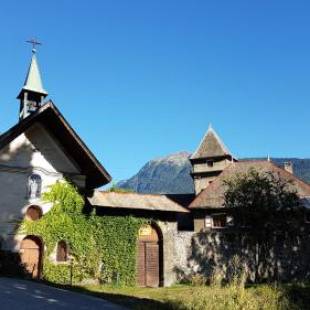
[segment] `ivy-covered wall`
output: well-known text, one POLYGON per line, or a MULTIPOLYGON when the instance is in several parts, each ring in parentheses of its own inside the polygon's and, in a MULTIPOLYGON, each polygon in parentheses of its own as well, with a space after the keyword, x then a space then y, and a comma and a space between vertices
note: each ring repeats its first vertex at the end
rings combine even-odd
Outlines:
POLYGON ((53 208, 40 219, 36 221, 23 220, 20 230, 22 234, 41 236, 45 248, 43 260, 43 277, 45 280, 57 283, 69 283, 72 277, 73 282, 76 283, 86 279, 95 279, 105 283, 117 283, 120 285, 136 285, 136 257, 138 232, 141 225, 149 220, 130 216, 103 216, 99 217, 92 214, 83 214, 84 200, 75 187, 68 183, 59 182, 52 186, 50 191, 44 194, 43 199, 54 204, 53 208), (51 257, 56 247, 57 243, 62 240, 66 241, 69 248, 69 253, 72 258, 72 262, 60 263, 55 262, 51 257))

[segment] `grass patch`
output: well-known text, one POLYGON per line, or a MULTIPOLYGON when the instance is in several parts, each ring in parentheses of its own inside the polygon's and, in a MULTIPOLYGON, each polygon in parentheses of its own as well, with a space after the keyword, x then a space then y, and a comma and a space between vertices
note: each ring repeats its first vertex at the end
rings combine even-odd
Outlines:
POLYGON ((77 291, 90 294, 124 306, 130 309, 140 310, 141 309, 155 310, 159 309, 168 310, 232 310, 238 309, 255 310, 278 310, 287 309, 291 310, 304 309, 310 309, 310 286, 300 285, 288 285, 276 288, 270 285, 260 285, 244 288, 232 285, 227 287, 212 287, 208 286, 198 287, 180 285, 167 288, 143 288, 129 287, 95 286, 90 286, 76 287, 72 288, 77 291))

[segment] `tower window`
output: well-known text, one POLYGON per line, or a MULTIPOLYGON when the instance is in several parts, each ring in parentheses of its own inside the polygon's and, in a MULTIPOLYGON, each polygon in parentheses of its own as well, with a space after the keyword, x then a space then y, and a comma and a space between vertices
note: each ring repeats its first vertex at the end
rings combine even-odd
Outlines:
POLYGON ((42 180, 41 176, 37 174, 32 174, 29 178, 28 186, 28 190, 29 198, 32 199, 38 198, 41 196, 42 180))
POLYGON ((207 166, 209 167, 213 167, 214 166, 214 162, 209 160, 207 162, 207 166))
POLYGON ((68 249, 67 244, 64 240, 58 242, 57 246, 56 261, 59 262, 66 262, 68 259, 68 249))
POLYGON ((33 101, 28 101, 28 108, 29 112, 35 112, 38 108, 39 106, 37 102, 33 101))

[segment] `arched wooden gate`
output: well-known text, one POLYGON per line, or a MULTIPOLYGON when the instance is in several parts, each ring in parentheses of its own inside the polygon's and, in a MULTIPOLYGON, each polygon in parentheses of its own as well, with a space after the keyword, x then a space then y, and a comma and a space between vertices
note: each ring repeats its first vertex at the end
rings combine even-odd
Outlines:
POLYGON ((36 279, 40 278, 41 274, 42 258, 43 249, 43 245, 39 237, 33 236, 28 236, 23 239, 23 240, 21 244, 20 251, 21 262, 24 266, 25 270, 32 278, 36 278, 36 279))
POLYGON ((139 286, 146 287, 158 287, 160 284, 161 262, 162 252, 162 243, 161 236, 153 226, 149 225, 143 225, 139 231, 139 238, 137 264, 137 282, 139 286))

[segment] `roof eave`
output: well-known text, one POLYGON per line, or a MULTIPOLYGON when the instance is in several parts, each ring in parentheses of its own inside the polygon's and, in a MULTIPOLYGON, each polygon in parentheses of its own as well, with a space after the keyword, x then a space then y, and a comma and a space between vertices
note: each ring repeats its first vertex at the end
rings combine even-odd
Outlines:
POLYGON ((90 179, 86 180, 87 185, 87 189, 93 189, 109 183, 112 179, 110 175, 100 163, 90 150, 89 150, 85 144, 78 135, 71 127, 53 103, 49 101, 39 108, 35 113, 31 114, 0 136, 0 149, 9 143, 20 134, 29 128, 37 118, 39 122, 41 117, 48 111, 53 111, 54 114, 72 137, 81 148, 81 149, 86 155, 93 164, 93 169, 89 170, 89 174, 92 175, 93 173, 93 181, 89 180, 90 179), (98 173, 94 173, 97 168, 98 173))
POLYGON ((23 87, 20 92, 16 98, 19 99, 23 99, 22 97, 25 92, 31 92, 41 95, 45 98, 49 95, 48 94, 45 90, 38 90, 25 87, 23 87))
POLYGON ((131 210, 140 210, 154 212, 162 212, 169 213, 167 212, 174 213, 190 213, 190 211, 184 208, 184 210, 168 210, 164 209, 148 208, 147 207, 143 208, 139 208, 127 206, 126 207, 120 206, 111 206, 105 205, 93 204, 91 203, 92 206, 95 207, 113 209, 131 210))

